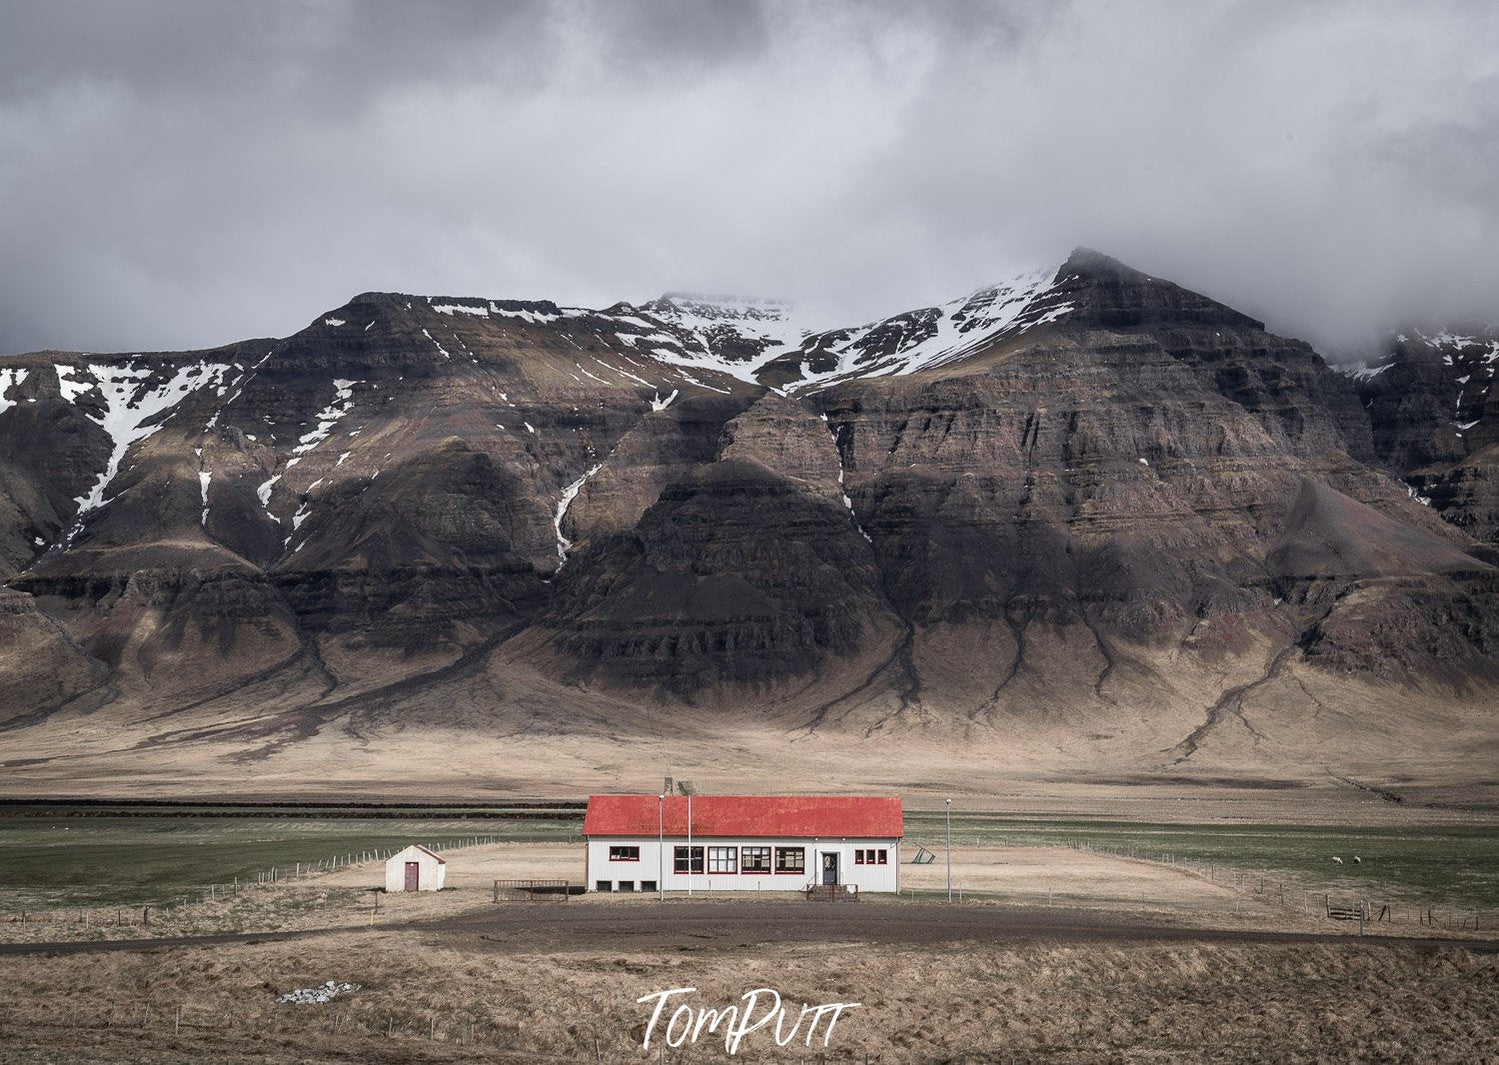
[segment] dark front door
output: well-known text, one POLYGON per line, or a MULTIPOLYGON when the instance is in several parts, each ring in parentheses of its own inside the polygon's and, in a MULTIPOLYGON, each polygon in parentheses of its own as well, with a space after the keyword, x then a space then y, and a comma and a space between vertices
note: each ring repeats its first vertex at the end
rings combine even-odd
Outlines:
POLYGON ((419 862, 405 862, 405 870, 404 891, 415 891, 419 890, 419 876, 420 866, 419 862))
POLYGON ((823 853, 822 858, 822 885, 835 885, 839 883, 839 856, 835 853, 823 853))

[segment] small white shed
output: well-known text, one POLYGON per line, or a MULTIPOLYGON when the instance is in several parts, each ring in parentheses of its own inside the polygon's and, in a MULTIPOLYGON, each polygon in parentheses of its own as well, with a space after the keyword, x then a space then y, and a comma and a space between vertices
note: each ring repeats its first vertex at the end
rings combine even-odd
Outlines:
POLYGON ((385 888, 387 892, 418 891, 440 891, 444 886, 446 861, 435 853, 420 845, 413 844, 393 855, 386 863, 385 888))

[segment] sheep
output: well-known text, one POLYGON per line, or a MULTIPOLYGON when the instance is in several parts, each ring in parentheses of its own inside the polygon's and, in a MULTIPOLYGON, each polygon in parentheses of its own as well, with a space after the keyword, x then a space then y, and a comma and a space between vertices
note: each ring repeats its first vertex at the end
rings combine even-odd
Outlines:
POLYGON ((1333 856, 1331 861, 1336 864, 1343 864, 1343 859, 1337 856, 1333 856))
POLYGON ((1360 856, 1355 855, 1352 859, 1354 864, 1361 864, 1362 860, 1360 856))

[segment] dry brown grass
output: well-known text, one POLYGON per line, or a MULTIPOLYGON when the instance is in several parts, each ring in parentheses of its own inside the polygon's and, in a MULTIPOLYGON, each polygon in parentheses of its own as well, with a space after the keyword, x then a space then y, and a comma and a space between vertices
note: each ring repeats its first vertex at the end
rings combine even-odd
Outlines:
MULTIPOLYGON (((668 952, 523 954, 454 947, 441 937, 377 932, 335 934, 295 943, 125 954, 9 960, 0 1058, 20 1062, 336 1061, 595 1060, 595 1037, 603 1061, 641 1061, 640 1030, 647 1016, 636 997, 670 987, 695 986, 702 1004, 727 1003, 753 986, 772 986, 794 1002, 858 1001, 864 1005, 838 1023, 828 1060, 912 1062, 967 1060, 1099 1062, 1485 1061, 1499 1053, 1499 959, 1454 948, 1422 951, 1373 946, 1164 945, 1023 947, 959 944, 919 949, 858 944, 689 949, 668 952), (365 989, 328 1007, 277 1006, 274 993, 329 979, 355 981, 365 989), (173 1032, 177 1006, 184 1006, 181 1031, 173 1032)), ((738 1060, 816 1060, 814 1051, 781 1051, 751 1035, 738 1060)), ((722 1047, 702 1040, 692 1054, 694 1061, 725 1060, 722 1047)))
MULTIPOLYGON (((53 919, 23 926, 12 920, 0 923, 0 942, 43 942, 195 936, 231 933, 383 928, 413 921, 437 920, 490 909, 494 879, 542 879, 584 884, 581 843, 507 842, 448 852, 447 891, 379 894, 379 914, 372 913, 375 887, 383 884, 383 862, 362 863, 294 881, 244 887, 236 897, 154 910, 151 926, 108 924, 113 909, 90 910, 94 924, 79 924, 76 908, 48 911, 53 919)), ((1295 903, 1205 879, 1175 866, 1065 848, 988 845, 954 847, 953 882, 958 899, 971 905, 1053 906, 1104 912, 1117 918, 1186 927, 1344 934, 1351 926, 1327 920, 1318 907, 1305 914, 1295 903)), ((1493 933, 1480 929, 1454 931, 1416 923, 1410 908, 1399 922, 1369 925, 1370 935, 1478 939, 1493 933)), ((946 865, 901 865, 902 891, 917 896, 939 894, 946 888, 946 865)), ((576 895, 567 905, 617 907, 653 902, 655 894, 628 895, 576 895)), ((716 891, 711 897, 727 903, 735 896, 716 891)), ((140 911, 126 911, 138 923, 140 911)))
POLYGON ((157 706, 98 715, 62 715, 8 735, 5 792, 11 795, 312 797, 381 799, 578 797, 591 791, 657 791, 664 775, 695 781, 704 792, 775 793, 792 780, 815 782, 812 790, 903 795, 911 808, 939 806, 946 796, 994 812, 1099 815, 1204 822, 1220 819, 1274 823, 1349 821, 1363 825, 1421 823, 1497 816, 1499 793, 1493 774, 1493 690, 1387 689, 1297 666, 1256 693, 1248 710, 1262 741, 1240 728, 1219 729, 1188 761, 1179 761, 1173 745, 1197 728, 1223 690, 1252 681, 1263 668, 1262 655, 1251 655, 1220 676, 1185 669, 1167 653, 1132 647, 1126 657, 1150 665, 1158 682, 1114 693, 1121 702, 1102 725, 1093 709, 1052 705, 1039 697, 1034 712, 973 721, 966 705, 931 706, 931 714, 865 735, 857 719, 841 730, 801 731, 781 692, 767 692, 747 706, 701 711, 639 705, 592 689, 562 686, 499 665, 445 693, 429 692, 412 708, 370 719, 331 718, 313 733, 287 732, 285 744, 247 758, 249 742, 217 727, 272 719, 278 707, 253 703, 161 719, 157 706), (1385 802, 1371 787, 1397 790, 1405 803, 1385 802))
MULTIPOLYGON (((445 892, 381 895, 379 914, 372 917, 373 888, 383 883, 383 863, 371 862, 280 884, 247 886, 234 898, 156 910, 150 927, 97 923, 114 911, 101 909, 88 926, 77 923, 74 910, 55 910, 57 920, 22 926, 13 921, 0 924, 0 943, 168 937, 222 933, 377 927, 408 921, 446 917, 490 906, 494 879, 558 879, 583 884, 582 844, 509 842, 450 851, 445 892)), ((984 846, 954 848, 953 880, 964 899, 1077 906, 1188 923, 1282 928, 1290 926, 1286 916, 1247 897, 1164 866, 1059 848, 984 846)), ((934 892, 945 887, 945 865, 902 866, 902 884, 907 891, 934 892)), ((635 899, 587 894, 570 905, 629 905, 635 899)))

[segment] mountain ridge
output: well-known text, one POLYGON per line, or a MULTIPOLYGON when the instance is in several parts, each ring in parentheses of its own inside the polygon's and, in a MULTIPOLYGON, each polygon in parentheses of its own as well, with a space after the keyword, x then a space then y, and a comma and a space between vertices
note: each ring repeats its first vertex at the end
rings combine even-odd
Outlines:
POLYGON ((1450 726, 1451 702, 1485 729, 1499 666, 1499 553, 1486 525, 1466 530, 1415 498, 1378 407, 1306 345, 1193 291, 1081 248, 1062 264, 860 327, 803 333, 779 300, 708 302, 682 294, 595 310, 534 301, 363 292, 291 336, 176 354, 33 353, 0 362, 0 621, 11 647, 0 663, 0 727, 48 765, 67 723, 108 722, 135 737, 144 759, 202 757, 229 767, 431 727, 546 739, 560 750, 602 730, 694 733, 718 719, 800 735, 984 746, 986 759, 1056 749, 1081 766, 1304 767, 1362 745, 1361 728, 1407 744, 1450 726), (1208 712, 1241 688, 1232 716, 1208 712))

